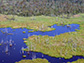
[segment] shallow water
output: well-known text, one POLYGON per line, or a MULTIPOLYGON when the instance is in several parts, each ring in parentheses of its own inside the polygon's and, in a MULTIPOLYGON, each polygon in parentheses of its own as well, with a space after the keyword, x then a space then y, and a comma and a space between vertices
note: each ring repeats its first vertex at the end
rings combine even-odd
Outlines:
POLYGON ((73 56, 73 58, 69 59, 59 58, 51 57, 47 55, 45 55, 39 52, 30 52, 30 55, 27 54, 27 52, 25 52, 25 56, 26 55, 28 56, 25 58, 22 57, 22 53, 21 55, 20 52, 22 47, 26 48, 27 47, 25 43, 23 42, 23 38, 28 38, 28 34, 29 36, 36 35, 43 35, 41 36, 45 35, 52 36, 59 35, 63 33, 70 32, 74 32, 76 28, 77 29, 79 30, 79 25, 77 24, 70 24, 71 27, 64 26, 60 26, 54 25, 50 27, 52 28, 56 28, 56 30, 44 32, 39 31, 35 32, 29 32, 27 31, 32 31, 25 28, 23 29, 20 28, 16 29, 6 28, 5 30, 5 28, 0 28, 0 31, 1 29, 4 33, 6 29, 7 29, 8 32, 9 33, 13 33, 13 35, 11 35, 3 34, 1 31, 0 34, 0 41, 1 43, 2 38, 4 42, 2 42, 4 43, 0 46, 0 63, 16 63, 14 62, 19 61, 23 59, 29 59, 42 58, 46 58, 49 62, 54 63, 65 63, 63 62, 67 63, 65 62, 71 62, 77 60, 79 58, 84 58, 84 57, 78 56, 73 56), (6 41, 7 43, 7 39, 9 41, 11 38, 14 42, 12 47, 9 46, 9 42, 8 44, 6 44, 4 44, 6 41), (7 55, 5 52, 5 49, 7 45, 8 45, 8 46, 9 51, 7 55), (21 32, 26 31, 26 33, 24 34, 21 32))

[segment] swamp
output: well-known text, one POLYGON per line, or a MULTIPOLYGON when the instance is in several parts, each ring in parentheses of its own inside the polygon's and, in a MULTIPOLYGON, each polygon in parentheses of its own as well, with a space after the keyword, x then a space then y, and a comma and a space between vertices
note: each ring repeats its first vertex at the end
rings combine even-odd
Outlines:
POLYGON ((84 24, 84 0, 0 0, 0 63, 83 63, 84 61, 84 24))

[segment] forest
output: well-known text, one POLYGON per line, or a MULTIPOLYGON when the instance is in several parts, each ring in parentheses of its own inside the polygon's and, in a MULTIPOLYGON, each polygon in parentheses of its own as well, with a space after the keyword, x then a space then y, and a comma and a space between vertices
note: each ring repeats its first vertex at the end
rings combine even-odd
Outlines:
POLYGON ((5 15, 11 14, 21 16, 33 16, 34 15, 35 16, 40 15, 55 16, 62 15, 66 14, 67 16, 67 18, 72 15, 79 13, 84 13, 84 0, 61 0, 63 1, 59 0, 1 0, 0 5, 0 13, 3 14, 7 14, 5 15))

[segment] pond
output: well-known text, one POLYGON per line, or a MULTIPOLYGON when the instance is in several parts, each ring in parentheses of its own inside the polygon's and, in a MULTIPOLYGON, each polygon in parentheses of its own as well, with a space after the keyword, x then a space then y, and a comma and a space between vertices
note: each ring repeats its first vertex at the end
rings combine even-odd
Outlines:
POLYGON ((29 59, 42 58, 46 58, 49 62, 54 63, 65 63, 63 62, 67 63, 65 62, 71 62, 76 60, 80 58, 84 58, 84 57, 80 56, 73 56, 73 58, 69 59, 59 58, 51 57, 47 55, 43 54, 39 52, 30 52, 30 54, 29 56, 27 52, 23 53, 28 56, 25 58, 23 58, 21 52, 20 52, 22 47, 26 48, 27 47, 23 40, 23 38, 28 38, 29 36, 36 35, 42 35, 43 36, 44 35, 53 36, 62 34, 68 32, 76 32, 75 29, 78 29, 79 31, 79 25, 77 24, 70 24, 68 27, 67 25, 63 26, 57 26, 56 24, 50 27, 53 28, 57 28, 55 29, 56 30, 43 32, 39 31, 33 32, 29 32, 27 31, 32 31, 25 28, 24 29, 18 28, 19 29, 6 28, 0 28, 1 32, 0 33, 0 63, 14 63, 23 59, 29 59), (10 41, 12 41, 12 47, 10 47, 10 41), (8 48, 8 52, 6 55, 6 48, 8 48), (26 33, 23 33, 24 30, 26 33), (7 33, 4 33, 5 32, 7 33), (7 34, 8 33, 10 34, 7 34))

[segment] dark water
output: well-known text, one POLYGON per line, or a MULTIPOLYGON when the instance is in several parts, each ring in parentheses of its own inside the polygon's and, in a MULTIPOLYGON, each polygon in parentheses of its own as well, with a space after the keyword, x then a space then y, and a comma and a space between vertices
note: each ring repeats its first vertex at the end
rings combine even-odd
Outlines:
POLYGON ((1 31, 0 34, 0 44, 2 39, 3 41, 3 42, 1 46, 0 47, 0 63, 16 63, 14 62, 19 61, 23 59, 29 59, 42 58, 46 58, 49 62, 54 63, 65 63, 74 61, 80 58, 84 58, 84 57, 80 56, 73 56, 73 58, 69 59, 59 58, 51 57, 47 55, 45 55, 39 52, 30 52, 30 55, 28 55, 26 51, 24 54, 28 56, 25 58, 22 57, 22 53, 21 55, 20 52, 22 47, 26 48, 27 47, 23 41, 23 38, 28 38, 28 34, 29 36, 36 35, 42 35, 43 36, 44 35, 53 36, 68 32, 74 32, 76 28, 77 29, 79 30, 79 25, 77 24, 73 24, 69 25, 72 27, 63 26, 60 26, 54 25, 50 27, 55 28, 56 28, 56 30, 45 32, 38 31, 36 32, 30 32, 30 33, 27 31, 32 31, 25 28, 24 29, 18 28, 18 29, 4 28, 0 28, 0 31, 1 29, 4 33, 5 32, 7 29, 8 33, 13 33, 13 35, 11 35, 3 34, 1 31), (6 43, 8 40, 8 43, 11 38, 14 42, 12 47, 9 46, 9 42, 8 44, 3 44, 6 43), (5 52, 5 51, 7 45, 8 45, 8 49, 9 51, 7 55, 5 52), (25 31, 27 33, 24 34, 21 32, 25 31))

